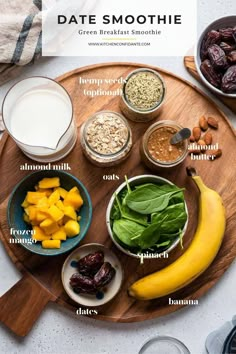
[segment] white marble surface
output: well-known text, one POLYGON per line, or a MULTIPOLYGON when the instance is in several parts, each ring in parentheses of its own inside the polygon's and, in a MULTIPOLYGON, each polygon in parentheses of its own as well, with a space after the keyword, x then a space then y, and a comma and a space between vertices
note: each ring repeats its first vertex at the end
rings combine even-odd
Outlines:
MULTIPOLYGON (((235 311, 236 264, 234 263, 219 282, 204 296, 199 300, 199 306, 184 309, 165 317, 140 323, 120 324, 102 322, 82 317, 77 318, 66 311, 53 304, 48 305, 31 332, 26 338, 18 338, 2 325, 0 325, 0 353, 49 354, 60 353, 73 354, 113 354, 117 353, 136 354, 147 339, 157 335, 167 335, 175 337, 183 341, 193 354, 205 354, 205 338, 210 332, 219 327, 226 321, 231 319, 235 311)), ((114 61, 114 58, 93 58, 60 58, 42 59, 33 66, 26 69, 18 79, 33 75, 45 75, 53 78, 77 67, 105 61, 114 61)), ((235 0, 200 0, 199 5, 199 31, 214 19, 229 14, 236 13, 235 0)), ((194 79, 187 73, 183 65, 183 59, 179 57, 173 58, 144 57, 136 58, 126 58, 116 58, 116 61, 137 61, 162 67, 167 69, 195 83, 194 79)), ((20 279, 20 275, 11 262, 0 243, 0 295, 7 291, 16 281, 20 279)), ((0 104, 8 88, 14 83, 14 80, 0 88, 0 104)), ((236 117, 221 105, 232 122, 236 126, 236 117)))

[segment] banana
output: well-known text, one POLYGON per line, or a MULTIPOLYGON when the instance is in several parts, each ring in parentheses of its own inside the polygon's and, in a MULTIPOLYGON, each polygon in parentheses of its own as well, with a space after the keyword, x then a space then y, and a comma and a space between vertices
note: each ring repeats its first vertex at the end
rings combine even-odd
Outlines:
POLYGON ((189 247, 181 257, 168 266, 135 282, 128 290, 129 295, 140 300, 148 300, 165 296, 174 292, 184 287, 193 281, 207 269, 217 255, 224 236, 226 222, 225 211, 222 200, 219 194, 206 186, 193 168, 187 168, 187 171, 197 186, 200 192, 198 224, 193 240, 189 247))

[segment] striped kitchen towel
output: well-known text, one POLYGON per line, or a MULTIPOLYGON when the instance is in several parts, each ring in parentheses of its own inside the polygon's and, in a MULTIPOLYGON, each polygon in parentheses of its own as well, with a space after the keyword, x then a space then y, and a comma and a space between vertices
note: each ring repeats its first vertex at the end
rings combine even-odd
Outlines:
POLYGON ((0 85, 16 76, 23 66, 34 62, 37 57, 41 55, 41 39, 42 35, 41 20, 41 0, 0 0, 0 85))

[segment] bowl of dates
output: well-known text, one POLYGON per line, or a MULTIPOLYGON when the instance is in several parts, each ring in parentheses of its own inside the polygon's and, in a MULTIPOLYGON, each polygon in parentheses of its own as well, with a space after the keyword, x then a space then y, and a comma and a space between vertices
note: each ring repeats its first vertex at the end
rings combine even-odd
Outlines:
POLYGON ((205 85, 214 92, 222 96, 236 98, 236 16, 228 16, 219 19, 210 24, 203 32, 200 37, 196 48, 195 61, 198 73, 205 85))
POLYGON ((123 279, 123 271, 119 260, 113 252, 101 244, 91 243, 80 247, 71 253, 65 261, 62 270, 62 282, 65 290, 69 297, 77 303, 87 307, 95 307, 103 305, 113 299, 119 291, 121 287, 123 279))

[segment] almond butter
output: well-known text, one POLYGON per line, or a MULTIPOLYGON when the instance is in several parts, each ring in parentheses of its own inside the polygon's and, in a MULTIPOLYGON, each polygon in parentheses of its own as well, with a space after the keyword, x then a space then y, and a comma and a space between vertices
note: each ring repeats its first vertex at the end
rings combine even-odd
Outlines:
POLYGON ((209 132, 208 132, 204 135, 203 140, 204 140, 206 145, 211 145, 212 143, 213 138, 211 133, 209 132))
POLYGON ((205 116, 201 116, 199 120, 199 125, 201 129, 201 130, 206 131, 208 128, 208 124, 207 120, 205 116))
POLYGON ((191 142, 195 142, 195 139, 193 135, 191 135, 189 139, 190 141, 191 142))
POLYGON ((215 151, 210 151, 211 159, 212 161, 222 156, 222 151, 223 150, 219 149, 215 151))
POLYGON ((192 131, 192 134, 196 142, 197 141, 200 139, 201 135, 201 131, 200 127, 194 127, 192 131))
POLYGON ((218 125, 218 121, 213 117, 208 117, 207 121, 209 126, 214 129, 218 129, 219 123, 218 125))

